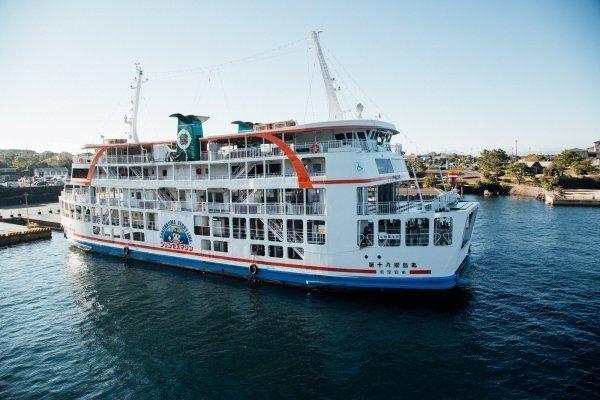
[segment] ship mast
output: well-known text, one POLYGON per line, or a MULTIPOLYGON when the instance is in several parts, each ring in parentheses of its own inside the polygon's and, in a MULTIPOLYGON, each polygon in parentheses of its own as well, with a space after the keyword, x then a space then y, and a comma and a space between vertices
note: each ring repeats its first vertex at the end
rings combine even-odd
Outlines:
POLYGON ((134 143, 139 143, 137 131, 137 120, 138 116, 139 102, 141 87, 143 82, 146 82, 142 80, 143 75, 143 71, 138 63, 136 63, 136 70, 137 74, 134 80, 134 85, 130 88, 135 90, 134 95, 132 100, 131 117, 125 116, 125 123, 130 125, 130 128, 128 136, 129 142, 134 143))
POLYGON ((337 90, 334 84, 334 80, 331 76, 322 51, 319 41, 319 32, 313 30, 312 35, 312 40, 314 41, 322 75, 324 81, 328 102, 329 120, 341 120, 344 118, 336 92, 337 90))

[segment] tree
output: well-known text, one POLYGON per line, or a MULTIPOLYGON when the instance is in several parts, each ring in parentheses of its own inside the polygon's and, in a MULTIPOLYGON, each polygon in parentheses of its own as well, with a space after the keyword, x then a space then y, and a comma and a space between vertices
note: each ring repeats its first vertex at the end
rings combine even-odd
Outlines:
POLYGON ((596 172, 597 168, 591 164, 592 163, 588 160, 582 160, 584 159, 576 161, 570 165, 576 175, 584 175, 596 172))
POLYGON ((562 177, 567 169, 568 169, 575 163, 583 160, 580 155, 570 150, 564 150, 554 158, 553 165, 554 169, 556 170, 559 177, 562 177))
POLYGON ((436 176, 432 174, 427 174, 423 180, 423 186, 429 188, 435 187, 435 186, 437 183, 437 178, 436 176))
POLYGON ((515 178, 518 184, 522 183, 525 179, 527 176, 531 176, 532 175, 529 170, 526 164, 521 162, 516 162, 518 163, 514 163, 509 166, 509 171, 511 175, 515 178))
POLYGON ((493 149, 491 150, 483 150, 479 159, 479 163, 482 173, 486 178, 490 178, 494 181, 497 181, 499 176, 503 174, 504 170, 510 159, 510 158, 503 149, 493 149))
POLYGON ((413 159, 415 160, 406 160, 407 170, 408 168, 411 177, 415 177, 413 175, 413 168, 415 169, 417 176, 424 175, 427 170, 427 166, 418 158, 413 159))

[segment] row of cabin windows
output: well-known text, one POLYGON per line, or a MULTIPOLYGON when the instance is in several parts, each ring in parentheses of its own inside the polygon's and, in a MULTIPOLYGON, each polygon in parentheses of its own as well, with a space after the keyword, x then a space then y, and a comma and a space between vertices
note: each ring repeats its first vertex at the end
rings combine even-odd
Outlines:
POLYGON ((144 232, 136 231, 131 232, 128 230, 97 226, 94 225, 92 231, 94 235, 103 236, 114 238, 119 238, 143 242, 145 241, 145 236, 144 232))
POLYGON ((276 242, 286 241, 292 243, 304 243, 306 234, 306 241, 311 244, 319 244, 321 245, 325 243, 325 221, 319 220, 308 220, 306 223, 307 232, 304 231, 304 221, 296 219, 287 219, 284 226, 284 219, 267 219, 267 225, 270 229, 265 229, 265 223, 263 219, 259 218, 249 218, 235 217, 231 218, 231 225, 229 217, 213 217, 209 225, 209 216, 195 216, 194 223, 194 234, 201 236, 210 236, 212 227, 212 236, 217 237, 240 239, 265 240, 276 242))
MULTIPOLYGON (((277 245, 270 245, 266 246, 263 244, 250 244, 250 253, 254 256, 262 257, 267 256, 273 258, 284 258, 284 247, 277 245)), ((229 245, 227 241, 213 240, 211 245, 211 241, 207 239, 201 239, 201 250, 207 251, 224 252, 229 252, 229 245)), ((291 259, 302 260, 304 256, 304 249, 299 247, 287 247, 287 258, 291 259)))
MULTIPOLYGON (((430 218, 411 218, 404 221, 405 230, 404 235, 406 246, 429 246, 430 218)), ((388 247, 400 246, 402 242, 402 223, 400 219, 378 220, 378 224, 377 245, 388 247)), ((434 219, 433 242, 434 246, 448 246, 452 245, 452 217, 439 217, 434 219)), ((374 228, 374 221, 364 220, 358 222, 358 244, 361 248, 375 245, 374 228)))

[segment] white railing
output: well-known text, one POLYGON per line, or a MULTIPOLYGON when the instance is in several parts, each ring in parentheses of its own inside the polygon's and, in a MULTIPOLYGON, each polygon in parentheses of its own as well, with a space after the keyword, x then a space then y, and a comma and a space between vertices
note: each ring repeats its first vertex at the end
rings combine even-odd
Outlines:
MULTIPOLYGON (((341 140, 335 140, 305 143, 298 144, 294 143, 286 143, 292 150, 299 154, 306 154, 310 153, 317 154, 322 153, 352 151, 366 151, 370 152, 391 151, 401 153, 402 149, 399 145, 392 146, 388 143, 379 143, 375 140, 357 139, 345 139, 341 140)), ((285 154, 274 144, 269 143, 258 146, 246 148, 232 148, 231 146, 225 145, 217 149, 201 152, 199 157, 201 161, 235 160, 253 158, 281 157, 285 154)), ((137 155, 103 155, 99 160, 99 164, 128 164, 151 163, 155 161, 165 161, 163 160, 155 160, 152 153, 137 155)), ((74 161, 80 156, 75 156, 74 161)))
POLYGON ((459 197, 458 193, 454 189, 441 195, 430 199, 424 200, 422 208, 421 203, 418 199, 404 201, 384 202, 370 202, 357 204, 357 215, 383 214, 396 214, 409 211, 418 211, 422 210, 427 211, 438 211, 448 207, 458 201, 459 197))

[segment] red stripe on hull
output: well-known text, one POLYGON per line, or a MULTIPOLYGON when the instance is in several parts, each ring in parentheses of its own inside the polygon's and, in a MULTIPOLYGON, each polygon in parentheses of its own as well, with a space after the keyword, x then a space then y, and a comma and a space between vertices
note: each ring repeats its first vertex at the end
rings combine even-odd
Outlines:
MULTIPOLYGON (((174 249, 167 249, 155 246, 127 242, 115 240, 102 239, 71 232, 73 236, 88 240, 113 244, 124 245, 134 248, 139 248, 165 252, 170 253, 176 253, 199 256, 201 257, 225 260, 230 261, 250 263, 248 264, 256 263, 256 260, 234 257, 209 254, 197 252, 192 252, 174 249)), ((377 272, 373 269, 360 269, 344 268, 324 266, 304 265, 300 264, 282 263, 260 260, 258 260, 258 263, 265 265, 282 267, 287 268, 301 269, 321 271, 332 272, 341 272, 367 274, 374 274, 377 272)))

